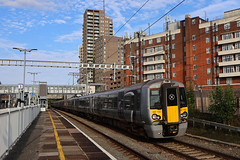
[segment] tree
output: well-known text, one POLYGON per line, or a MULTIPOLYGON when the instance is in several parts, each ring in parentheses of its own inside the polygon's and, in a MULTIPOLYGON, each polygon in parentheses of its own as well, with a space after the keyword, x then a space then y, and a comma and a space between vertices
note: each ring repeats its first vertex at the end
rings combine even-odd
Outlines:
POLYGON ((211 104, 209 107, 209 111, 214 115, 214 118, 216 122, 228 124, 233 118, 233 116, 236 110, 237 105, 236 104, 236 98, 234 94, 234 91, 229 87, 231 86, 227 86, 227 88, 223 91, 222 87, 217 86, 215 91, 212 91, 212 93, 209 98, 210 98, 211 104))
POLYGON ((195 112, 195 98, 193 85, 192 80, 187 87, 186 95, 187 95, 188 106, 190 115, 193 115, 195 112))

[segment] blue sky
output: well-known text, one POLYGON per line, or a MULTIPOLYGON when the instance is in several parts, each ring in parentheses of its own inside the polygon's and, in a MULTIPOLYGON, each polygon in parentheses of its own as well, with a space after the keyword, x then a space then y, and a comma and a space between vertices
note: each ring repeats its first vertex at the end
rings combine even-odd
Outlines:
MULTIPOLYGON (((12 49, 12 47, 33 48, 39 49, 27 54, 27 60, 65 61, 74 62, 79 61, 78 56, 78 46, 82 44, 82 32, 83 16, 85 9, 89 8, 94 9, 103 9, 102 0, 15 0, 0 0, 0 59, 23 59, 23 53, 12 49)), ((198 16, 205 19, 205 16, 211 20, 217 17, 223 17, 224 12, 234 9, 240 8, 239 0, 186 0, 181 5, 170 13, 172 19, 180 20, 184 19, 185 14, 189 14, 193 17, 198 16)), ((173 7, 178 4, 182 0, 149 0, 149 2, 134 16, 129 23, 122 28, 115 36, 123 36, 126 32, 130 35, 142 28, 143 30, 147 28, 149 23, 151 24, 173 7)), ((113 26, 115 33, 147 0, 105 0, 105 5, 106 15, 113 19, 113 26)), ((77 69, 62 69, 40 68, 27 67, 26 72, 41 72, 36 77, 36 81, 43 81, 49 84, 59 84, 63 85, 72 84, 72 77, 68 76, 68 72, 77 72, 77 69)), ((6 67, 0 66, 0 81, 4 84, 15 84, 22 83, 23 75, 23 67, 6 67)), ((164 18, 150 28, 151 34, 163 32, 163 25, 165 21, 164 18)), ((31 74, 26 74, 26 83, 31 84, 32 78, 31 74)))

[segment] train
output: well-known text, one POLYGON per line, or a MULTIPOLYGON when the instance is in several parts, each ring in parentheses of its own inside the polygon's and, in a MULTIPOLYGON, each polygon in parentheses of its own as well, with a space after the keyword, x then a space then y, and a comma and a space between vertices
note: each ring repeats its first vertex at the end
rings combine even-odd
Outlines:
POLYGON ((115 126, 126 129, 132 133, 151 138, 169 138, 181 136, 185 134, 187 127, 188 110, 186 94, 184 84, 175 80, 167 79, 155 79, 122 88, 78 97, 70 98, 71 99, 57 101, 51 104, 52 107, 80 114, 89 117, 93 120, 100 120, 115 126))

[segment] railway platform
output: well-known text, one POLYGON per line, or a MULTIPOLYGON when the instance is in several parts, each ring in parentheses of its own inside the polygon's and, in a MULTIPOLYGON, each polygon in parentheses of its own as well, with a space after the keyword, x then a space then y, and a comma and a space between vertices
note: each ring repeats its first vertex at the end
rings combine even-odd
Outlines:
POLYGON ((4 159, 8 160, 13 159, 25 160, 26 159, 38 159, 40 160, 51 159, 55 160, 60 159, 60 160, 69 159, 73 160, 76 159, 116 159, 113 157, 79 129, 74 126, 73 124, 57 113, 51 110, 47 110, 46 112, 41 112, 32 124, 27 130, 8 154, 4 159))

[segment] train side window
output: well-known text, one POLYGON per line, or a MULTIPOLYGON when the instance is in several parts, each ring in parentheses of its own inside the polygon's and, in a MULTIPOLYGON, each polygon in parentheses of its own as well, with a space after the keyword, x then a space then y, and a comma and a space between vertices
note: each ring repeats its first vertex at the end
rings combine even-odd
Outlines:
POLYGON ((129 92, 124 95, 125 109, 129 109, 130 110, 134 109, 134 100, 135 94, 133 92, 129 92))
POLYGON ((187 100, 186 95, 185 88, 179 88, 180 96, 180 106, 183 107, 187 107, 187 100))
POLYGON ((150 109, 161 109, 162 107, 161 108, 160 94, 160 90, 158 89, 151 89, 150 92, 150 109))

